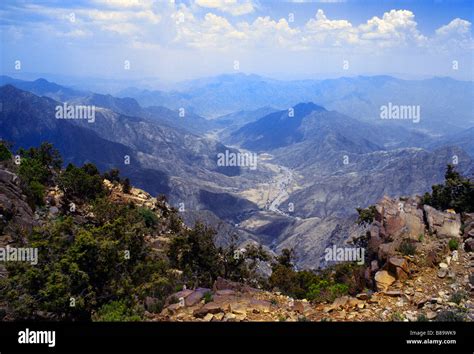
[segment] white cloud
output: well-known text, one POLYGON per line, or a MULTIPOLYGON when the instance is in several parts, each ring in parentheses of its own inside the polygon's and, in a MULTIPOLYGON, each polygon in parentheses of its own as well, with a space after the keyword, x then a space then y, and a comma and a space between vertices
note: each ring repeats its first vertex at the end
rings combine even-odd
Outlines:
POLYGON ((375 42, 377 45, 390 47, 412 43, 420 45, 427 39, 417 30, 417 24, 415 20, 415 16, 410 10, 392 10, 389 12, 384 13, 382 19, 376 16, 366 22, 368 23, 359 26, 358 29, 359 35, 361 40, 375 42))
POLYGON ((112 8, 121 9, 136 9, 138 8, 147 9, 152 7, 154 2, 153 0, 94 0, 94 3, 96 3, 99 5, 104 5, 112 8))
POLYGON ((19 8, 26 13, 33 13, 45 17, 45 21, 31 22, 22 27, 15 24, 10 26, 9 32, 18 34, 34 33, 35 27, 48 33, 79 40, 84 37, 101 39, 104 34, 109 41, 110 36, 125 37, 130 46, 135 48, 162 49, 169 47, 174 49, 195 48, 211 48, 223 51, 230 49, 281 49, 297 51, 330 50, 341 48, 348 51, 375 52, 400 48, 416 48, 423 50, 427 48, 431 52, 438 50, 472 49, 473 45, 470 22, 457 18, 436 30, 434 35, 428 38, 419 31, 414 12, 407 10, 391 10, 384 13, 381 17, 375 16, 360 25, 354 25, 347 19, 332 19, 321 8, 304 24, 297 26, 284 18, 276 19, 266 16, 255 16, 252 21, 242 21, 229 15, 238 15, 256 11, 255 5, 252 1, 222 0, 197 0, 190 5, 173 3, 169 1, 135 0, 90 0, 99 6, 63 8, 28 4, 19 8), (77 17, 75 23, 68 22, 68 16, 73 11, 77 17), (202 14, 202 8, 210 11, 202 14), (40 24, 49 23, 47 27, 40 24))
POLYGON ((204 8, 216 9, 226 13, 228 13, 234 16, 238 16, 247 14, 252 13, 255 9, 254 5, 252 0, 196 0, 195 3, 197 5, 204 8))
POLYGON ((435 31, 435 36, 431 40, 431 48, 437 48, 442 50, 445 52, 454 52, 458 50, 474 50, 474 43, 471 30, 471 22, 457 18, 452 20, 449 24, 442 26, 435 31))
POLYGON ((436 34, 440 36, 448 36, 471 37, 471 24, 469 21, 463 20, 457 17, 448 24, 441 27, 436 30, 436 34))

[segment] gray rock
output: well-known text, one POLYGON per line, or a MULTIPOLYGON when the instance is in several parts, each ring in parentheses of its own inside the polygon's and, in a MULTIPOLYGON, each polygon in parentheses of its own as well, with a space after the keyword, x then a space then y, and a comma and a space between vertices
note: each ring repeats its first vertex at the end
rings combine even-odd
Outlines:
POLYGON ((430 231, 440 237, 444 237, 448 238, 455 237, 460 237, 461 223, 460 215, 452 213, 439 211, 429 205, 425 205, 424 208, 430 231))

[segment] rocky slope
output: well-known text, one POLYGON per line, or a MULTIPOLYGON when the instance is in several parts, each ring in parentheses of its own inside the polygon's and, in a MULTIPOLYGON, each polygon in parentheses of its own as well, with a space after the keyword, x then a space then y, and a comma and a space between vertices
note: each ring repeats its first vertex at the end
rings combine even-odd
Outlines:
MULTIPOLYGON (((332 303, 312 303, 306 300, 296 300, 276 292, 265 291, 222 279, 217 280, 212 289, 185 289, 169 297, 165 309, 160 313, 146 312, 147 318, 151 321, 348 321, 474 321, 474 302, 472 297, 474 293, 474 214, 459 215, 452 212, 440 212, 428 206, 420 206, 420 200, 415 198, 403 199, 393 199, 386 197, 376 205, 376 220, 367 227, 367 252, 365 274, 367 289, 361 293, 338 298, 332 303), (399 245, 410 240, 414 242, 416 250, 411 254, 403 254, 399 245), (455 250, 450 250, 447 242, 452 239, 458 240, 460 247, 455 250), (461 236, 461 224, 464 230, 461 236)), ((357 244, 358 240, 354 239, 347 242, 357 244)))

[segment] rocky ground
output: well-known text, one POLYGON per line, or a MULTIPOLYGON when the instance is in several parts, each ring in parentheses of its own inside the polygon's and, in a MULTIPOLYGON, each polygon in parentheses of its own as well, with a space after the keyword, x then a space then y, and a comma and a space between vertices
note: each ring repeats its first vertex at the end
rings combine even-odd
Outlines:
POLYGON ((376 220, 368 227, 368 262, 365 273, 367 284, 373 284, 373 288, 355 295, 337 298, 333 303, 312 303, 306 300, 296 300, 276 292, 268 292, 218 278, 212 289, 185 289, 168 298, 166 306, 161 313, 145 313, 149 321, 425 321, 474 320, 474 303, 472 297, 474 293, 474 251, 472 244, 474 233, 474 214, 460 215, 452 211, 442 212, 421 204, 418 198, 398 199, 384 198, 377 206, 376 220), (409 240, 416 248, 416 252, 404 255, 399 246, 409 240), (457 250, 451 250, 448 245, 454 238, 459 244, 457 250))
POLYGON ((182 290, 167 300, 172 302, 160 314, 146 313, 150 321, 410 321, 427 320, 446 319, 446 310, 465 314, 465 320, 474 321, 474 303, 472 299, 473 284, 469 282, 469 276, 474 269, 474 253, 460 252, 457 261, 451 259, 449 267, 450 275, 440 279, 437 268, 417 268, 412 257, 406 259, 413 267, 413 276, 403 281, 396 280, 386 291, 364 292, 353 296, 344 296, 337 299, 331 304, 313 304, 305 300, 295 300, 284 295, 259 290, 221 279, 216 282, 213 289, 182 290), (463 294, 463 298, 458 301, 455 294, 463 294))

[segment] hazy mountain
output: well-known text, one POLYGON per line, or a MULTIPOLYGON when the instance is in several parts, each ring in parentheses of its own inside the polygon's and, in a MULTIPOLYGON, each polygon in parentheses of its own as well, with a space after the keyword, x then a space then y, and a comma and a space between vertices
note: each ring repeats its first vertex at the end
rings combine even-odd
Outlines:
POLYGON ((457 146, 461 148, 469 154, 474 158, 474 127, 452 134, 445 136, 438 139, 434 139, 429 145, 430 148, 435 148, 448 145, 457 146))
POLYGON ((216 128, 216 124, 211 120, 206 119, 194 113, 184 110, 180 116, 180 110, 176 111, 160 106, 145 107, 143 116, 151 118, 175 128, 182 129, 195 134, 203 134, 216 128))
POLYGON ((139 103, 145 106, 150 105, 161 105, 175 109, 182 107, 187 108, 198 114, 208 117, 216 117, 243 110, 254 110, 265 106, 284 107, 290 107, 299 102, 312 99, 308 95, 312 90, 313 83, 306 84, 292 83, 264 78, 257 75, 233 74, 228 74, 215 77, 190 81, 181 85, 181 90, 169 92, 144 90, 126 90, 121 92, 120 96, 128 96, 136 98, 139 103), (300 90, 306 90, 306 94, 300 90))
POLYGON ((124 115, 105 108, 96 108, 94 122, 89 122, 83 119, 55 119, 56 107, 63 104, 46 97, 40 97, 8 85, 1 87, 0 98, 3 103, 2 119, 0 123, 1 138, 15 143, 15 148, 22 147, 36 146, 45 141, 52 142, 61 152, 66 162, 73 162, 79 165, 88 161, 96 163, 101 170, 119 168, 124 176, 130 177, 135 184, 153 194, 165 193, 174 206, 179 206, 182 202, 187 210, 198 210, 202 208, 217 213, 222 213, 227 202, 232 201, 235 205, 235 216, 228 212, 225 217, 230 220, 237 220, 242 212, 242 206, 253 209, 252 203, 231 192, 235 186, 243 184, 240 179, 233 179, 241 173, 239 166, 217 166, 217 157, 219 153, 233 150, 214 140, 207 139, 162 125, 153 120, 124 115))
POLYGON ((134 117, 139 117, 154 120, 163 125, 184 130, 192 133, 199 134, 204 133, 216 128, 216 124, 191 112, 184 111, 184 117, 181 118, 179 110, 173 110, 159 106, 154 106, 142 108, 135 99, 128 97, 116 97, 109 94, 103 94, 79 91, 42 79, 31 81, 18 80, 7 76, 0 76, 0 83, 12 85, 23 90, 31 92, 37 95, 49 97, 62 102, 67 102, 70 104, 91 105, 98 107, 106 108, 118 113, 134 117))
MULTIPOLYGON (((429 144, 432 140, 428 135, 395 125, 390 121, 375 124, 360 121, 334 111, 329 111, 324 108, 313 103, 301 103, 288 110, 273 112, 232 132, 224 141, 258 151, 267 151, 292 145, 298 143, 313 154, 327 150, 326 144, 331 145, 331 150, 345 151, 356 153, 401 147, 422 146, 429 144)), ((299 161, 308 163, 308 158, 302 155, 291 162, 292 166, 298 165, 299 161)))
POLYGON ((408 120, 396 120, 392 123, 409 128, 429 130, 440 133, 459 130, 474 125, 471 97, 474 93, 474 83, 470 81, 460 81, 449 78, 436 78, 421 80, 403 80, 388 76, 357 77, 320 80, 303 80, 283 81, 270 79, 254 75, 235 74, 190 81, 179 85, 179 90, 168 92, 133 89, 122 91, 120 95, 134 97, 142 106, 159 105, 174 109, 182 107, 206 117, 214 117, 243 110, 254 110, 266 106, 287 109, 301 102, 316 102, 329 110, 335 110, 355 118, 368 121, 380 121, 380 107, 388 104, 414 106, 420 106, 420 123, 414 123, 408 120))
POLYGON ((3 108, 1 112, 0 130, 2 139, 15 143, 15 148, 22 147, 38 146, 41 142, 46 141, 53 143, 59 149, 66 160, 78 164, 93 160, 102 168, 107 168, 115 165, 122 161, 124 155, 133 155, 132 150, 125 146, 102 138, 94 132, 85 128, 79 127, 66 120, 59 120, 55 118, 55 108, 58 103, 50 98, 40 97, 28 92, 20 90, 10 85, 0 87, 0 97, 3 103, 3 108))
POLYGON ((245 110, 235 112, 222 116, 216 118, 211 121, 217 126, 215 127, 225 129, 221 134, 225 136, 229 134, 233 131, 247 124, 257 120, 273 112, 277 111, 277 109, 270 107, 263 107, 258 109, 254 110, 245 111, 245 110))
POLYGON ((9 84, 14 86, 20 89, 31 92, 39 96, 46 96, 51 98, 55 100, 64 102, 75 98, 90 94, 85 91, 81 91, 66 87, 46 80, 42 78, 40 78, 34 81, 29 81, 19 80, 6 76, 0 76, 0 86, 9 84))
POLYGON ((141 116, 142 109, 135 99, 127 97, 122 98, 118 98, 108 94, 106 95, 93 93, 88 95, 74 99, 68 103, 73 104, 93 105, 93 106, 106 108, 121 114, 132 116, 141 116))

